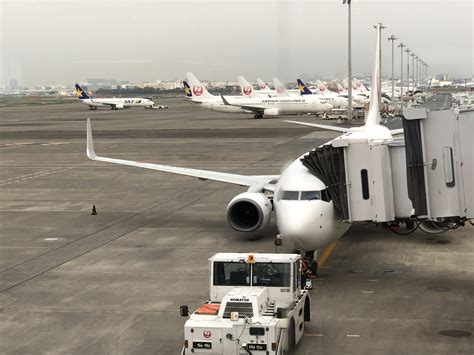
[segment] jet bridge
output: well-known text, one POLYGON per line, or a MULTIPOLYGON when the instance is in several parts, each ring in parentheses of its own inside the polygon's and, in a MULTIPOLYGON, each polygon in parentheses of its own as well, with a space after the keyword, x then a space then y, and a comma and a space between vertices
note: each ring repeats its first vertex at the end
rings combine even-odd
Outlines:
POLYGON ((474 111, 463 111, 452 109, 448 99, 435 97, 423 108, 404 110, 402 119, 404 131, 403 136, 397 139, 381 140, 372 140, 362 139, 348 135, 342 139, 336 139, 326 145, 317 148, 302 158, 302 163, 316 176, 326 184, 340 218, 348 222, 369 221, 377 223, 412 219, 422 221, 430 220, 443 225, 457 226, 474 217, 473 185, 474 181, 474 145, 471 137, 474 130, 474 111))

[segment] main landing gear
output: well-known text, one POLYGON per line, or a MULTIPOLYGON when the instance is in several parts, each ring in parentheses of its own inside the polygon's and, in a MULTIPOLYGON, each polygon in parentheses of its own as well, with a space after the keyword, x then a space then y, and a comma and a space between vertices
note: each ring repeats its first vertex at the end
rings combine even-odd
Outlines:
POLYGON ((89 106, 89 110, 97 110, 97 106, 89 106))
POLYGON ((259 119, 263 118, 263 114, 259 113, 257 113, 254 115, 254 119, 259 119))

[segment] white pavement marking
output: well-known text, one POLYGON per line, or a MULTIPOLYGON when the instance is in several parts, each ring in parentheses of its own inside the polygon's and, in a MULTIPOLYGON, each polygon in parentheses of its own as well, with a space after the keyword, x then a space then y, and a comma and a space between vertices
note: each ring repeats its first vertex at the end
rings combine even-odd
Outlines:
POLYGON ((364 294, 372 294, 375 292, 373 291, 363 291, 364 294))
POLYGON ((10 184, 17 182, 29 180, 35 178, 49 175, 73 169, 75 167, 68 167, 66 168, 55 168, 51 169, 23 175, 3 180, 0 181, 0 186, 2 186, 10 184))
POLYGON ((359 334, 347 334, 346 337, 357 338, 361 337, 360 336, 359 334))
POLYGON ((56 241, 60 238, 44 238, 45 241, 56 241))

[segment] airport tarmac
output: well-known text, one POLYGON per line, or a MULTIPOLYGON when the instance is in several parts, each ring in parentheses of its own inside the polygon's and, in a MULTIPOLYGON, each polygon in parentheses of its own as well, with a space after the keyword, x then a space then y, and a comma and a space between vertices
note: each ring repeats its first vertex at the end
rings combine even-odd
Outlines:
MULTIPOLYGON (((92 117, 96 152, 105 156, 246 174, 278 174, 282 166, 299 155, 334 137, 334 133, 288 124, 276 118, 255 120, 249 115, 208 112, 177 98, 157 100, 170 106, 168 110, 90 110, 82 104, 71 104, 0 108, 0 343, 0 353, 30 353, 107 354, 111 353, 178 354, 182 347, 184 318, 179 316, 179 305, 188 304, 192 310, 208 297, 208 258, 216 252, 250 251, 273 252, 276 228, 271 226, 261 239, 251 240, 227 227, 224 210, 231 198, 246 189, 237 186, 127 167, 89 161, 85 155, 85 118, 92 117), (98 215, 91 215, 92 204, 96 206, 98 215)), ((470 226, 439 235, 429 235, 418 231, 408 236, 400 236, 379 228, 356 225, 338 242, 323 264, 312 291, 312 321, 307 325, 305 337, 295 350, 294 354, 473 354, 474 338, 440 335, 442 331, 455 330, 473 333, 474 304, 474 228, 470 226)), ((301 120, 316 121, 310 117, 296 117, 301 120)), ((279 251, 289 251, 285 243, 279 251)))

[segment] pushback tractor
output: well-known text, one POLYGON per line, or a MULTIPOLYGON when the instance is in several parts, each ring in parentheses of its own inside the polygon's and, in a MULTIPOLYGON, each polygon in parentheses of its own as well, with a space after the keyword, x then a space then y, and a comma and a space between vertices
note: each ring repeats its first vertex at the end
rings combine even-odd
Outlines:
POLYGON ((310 297, 308 291, 301 288, 301 256, 296 254, 232 253, 218 253, 210 258, 210 299, 199 307, 191 315, 187 306, 180 306, 180 315, 189 317, 184 326, 184 344, 181 354, 286 354, 302 339, 305 327, 305 322, 310 320, 310 297))

